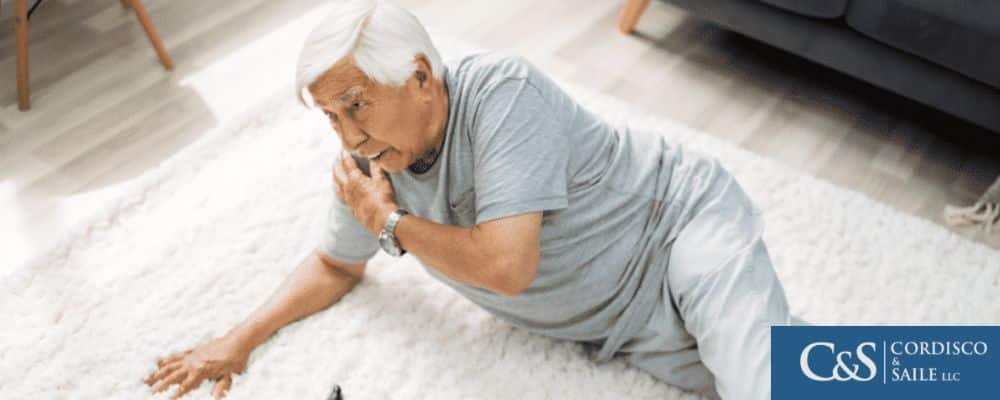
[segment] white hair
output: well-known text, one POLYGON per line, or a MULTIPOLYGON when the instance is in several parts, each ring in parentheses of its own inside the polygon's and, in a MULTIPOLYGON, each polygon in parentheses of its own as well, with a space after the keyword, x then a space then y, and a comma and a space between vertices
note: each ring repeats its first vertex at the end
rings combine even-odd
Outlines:
POLYGON ((423 26, 415 16, 404 8, 386 0, 349 0, 339 2, 309 35, 299 57, 296 75, 296 87, 303 102, 312 109, 314 105, 308 86, 344 57, 353 56, 355 64, 369 79, 382 85, 397 86, 403 85, 416 68, 415 57, 418 53, 423 53, 429 61, 432 75, 439 80, 443 75, 441 58, 423 26))

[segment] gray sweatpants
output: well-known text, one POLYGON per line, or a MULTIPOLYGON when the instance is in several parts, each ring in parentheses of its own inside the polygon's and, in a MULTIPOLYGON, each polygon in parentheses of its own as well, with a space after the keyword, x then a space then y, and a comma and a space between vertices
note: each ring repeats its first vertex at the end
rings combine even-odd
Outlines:
POLYGON ((734 212, 735 200, 746 200, 742 191, 737 189, 724 196, 730 198, 704 210, 685 227, 672 245, 668 273, 660 295, 660 303, 644 330, 628 341, 619 351, 629 363, 654 375, 657 379, 682 388, 705 393, 712 398, 770 400, 770 325, 775 324, 791 324, 791 319, 784 291, 774 271, 766 246, 759 235, 740 238, 745 232, 733 231, 734 227, 764 223, 755 207, 751 213, 734 212))

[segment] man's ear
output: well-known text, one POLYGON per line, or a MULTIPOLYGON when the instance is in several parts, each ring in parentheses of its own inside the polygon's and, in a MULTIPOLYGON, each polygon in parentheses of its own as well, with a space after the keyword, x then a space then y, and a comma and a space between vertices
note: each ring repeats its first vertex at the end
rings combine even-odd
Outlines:
POLYGON ((420 88, 424 88, 428 82, 430 78, 431 67, 428 58, 422 53, 418 53, 415 57, 416 68, 414 72, 414 75, 418 82, 420 88))

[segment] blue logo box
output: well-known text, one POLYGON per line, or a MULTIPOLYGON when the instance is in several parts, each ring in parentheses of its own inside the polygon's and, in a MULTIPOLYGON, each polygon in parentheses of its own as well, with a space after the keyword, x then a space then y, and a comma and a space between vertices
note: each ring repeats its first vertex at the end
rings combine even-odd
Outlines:
POLYGON ((771 326, 771 379, 773 400, 826 399, 1000 399, 1000 359, 996 355, 1000 350, 1000 326, 771 326))

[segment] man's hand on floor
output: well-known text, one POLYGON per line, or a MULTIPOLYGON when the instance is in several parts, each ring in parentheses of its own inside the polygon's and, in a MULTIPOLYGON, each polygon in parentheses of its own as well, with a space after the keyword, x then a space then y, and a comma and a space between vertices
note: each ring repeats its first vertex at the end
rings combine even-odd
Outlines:
POLYGON ((213 396, 217 399, 223 398, 231 385, 232 380, 231 373, 241 374, 246 368, 250 352, 243 348, 238 341, 228 335, 214 340, 187 351, 174 354, 158 361, 158 369, 145 380, 146 384, 151 386, 152 393, 158 393, 166 389, 173 384, 180 384, 179 388, 172 398, 176 399, 199 386, 203 380, 207 379, 217 381, 213 391, 213 396))

